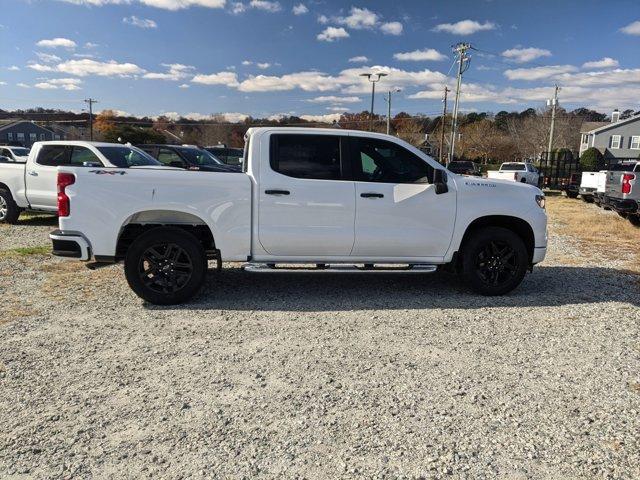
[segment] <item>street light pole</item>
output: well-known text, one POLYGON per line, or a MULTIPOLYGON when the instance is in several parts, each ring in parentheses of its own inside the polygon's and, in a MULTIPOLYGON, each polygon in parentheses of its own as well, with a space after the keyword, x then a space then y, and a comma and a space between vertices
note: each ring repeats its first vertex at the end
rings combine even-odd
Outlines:
POLYGON ((378 73, 363 73, 359 76, 366 77, 372 84, 371 109, 370 112, 370 131, 373 131, 374 100, 375 94, 375 85, 381 78, 388 75, 385 73, 380 72, 378 73))
POLYGON ((459 100, 462 77, 462 75, 466 69, 465 64, 470 58, 466 55, 466 51, 473 47, 468 43, 458 43, 454 48, 458 58, 458 67, 456 87, 455 98, 452 120, 452 126, 449 159, 447 164, 454 160, 457 129, 457 125, 459 105, 459 100))

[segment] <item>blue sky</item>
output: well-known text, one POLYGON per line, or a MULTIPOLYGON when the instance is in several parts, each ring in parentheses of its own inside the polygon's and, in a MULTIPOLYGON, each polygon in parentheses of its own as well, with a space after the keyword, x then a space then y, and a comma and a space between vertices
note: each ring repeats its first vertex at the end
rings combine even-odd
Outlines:
MULTIPOLYGON (((380 70, 388 74, 378 90, 401 89, 394 97, 393 110, 436 115, 441 109, 441 93, 444 85, 454 86, 451 45, 464 40, 476 47, 464 78, 461 102, 462 110, 499 111, 543 106, 557 82, 561 86, 560 103, 567 108, 585 106, 607 112, 614 108, 640 108, 640 6, 637 0, 528 1, 377 1, 345 3, 333 1, 201 0, 0 0, 0 108, 9 109, 39 106, 77 110, 83 108, 82 99, 90 96, 99 99, 98 109, 111 108, 137 115, 181 114, 197 117, 224 112, 229 120, 249 115, 264 117, 291 114, 313 118, 369 109, 370 87, 357 73, 380 70)), ((376 111, 382 113, 386 109, 382 95, 376 95, 376 111)))

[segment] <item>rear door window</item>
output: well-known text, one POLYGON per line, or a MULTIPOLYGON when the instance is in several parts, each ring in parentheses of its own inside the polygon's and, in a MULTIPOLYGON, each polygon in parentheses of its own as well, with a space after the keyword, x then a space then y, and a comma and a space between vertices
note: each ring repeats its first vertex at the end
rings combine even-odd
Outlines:
POLYGON ((38 153, 36 163, 43 166, 50 166, 54 167, 68 165, 69 163, 71 152, 71 148, 63 145, 43 145, 38 153))
POLYGON ((168 166, 185 168, 186 165, 182 158, 174 151, 169 149, 161 148, 159 150, 157 159, 163 164, 168 166))
POLYGON ((99 158, 89 149, 85 147, 77 146, 73 146, 69 164, 71 166, 85 166, 86 163, 89 166, 103 166, 103 164, 99 158))
POLYGON ((270 164, 272 169, 277 172, 290 177, 305 179, 330 180, 342 180, 340 145, 340 137, 331 135, 285 134, 273 134, 271 138, 270 164))

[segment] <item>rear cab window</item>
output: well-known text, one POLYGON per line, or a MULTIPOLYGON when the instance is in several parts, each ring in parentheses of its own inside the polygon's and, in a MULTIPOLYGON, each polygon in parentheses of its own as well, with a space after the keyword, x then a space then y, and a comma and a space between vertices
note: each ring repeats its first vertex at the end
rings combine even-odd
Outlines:
POLYGON ((526 171, 526 165, 521 163, 506 163, 501 166, 500 170, 511 171, 526 171))
POLYGON ((330 180, 343 180, 343 175, 341 148, 341 138, 348 138, 335 135, 293 134, 272 134, 270 140, 270 166, 274 171, 286 176, 303 179, 330 180))

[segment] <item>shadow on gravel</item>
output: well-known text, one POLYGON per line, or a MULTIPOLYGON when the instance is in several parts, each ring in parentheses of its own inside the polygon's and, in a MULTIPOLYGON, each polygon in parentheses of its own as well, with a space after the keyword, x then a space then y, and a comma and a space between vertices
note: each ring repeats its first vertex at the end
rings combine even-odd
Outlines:
MULTIPOLYGON (((640 307, 640 290, 637 276, 613 269, 554 266, 540 266, 526 276, 520 287, 506 296, 498 297, 486 297, 474 294, 455 276, 441 273, 431 274, 344 274, 307 272, 293 273, 247 273, 237 268, 225 269, 222 274, 211 273, 200 295, 186 305, 170 308, 187 309, 246 310, 263 311, 340 311, 382 309, 458 308, 550 306, 611 302, 624 302, 640 307)), ((164 309, 156 306, 147 305, 151 309, 164 309)))
POLYGON ((58 220, 57 216, 53 215, 38 215, 36 216, 21 216, 17 221, 16 225, 32 226, 49 226, 56 227, 58 224, 58 220))

